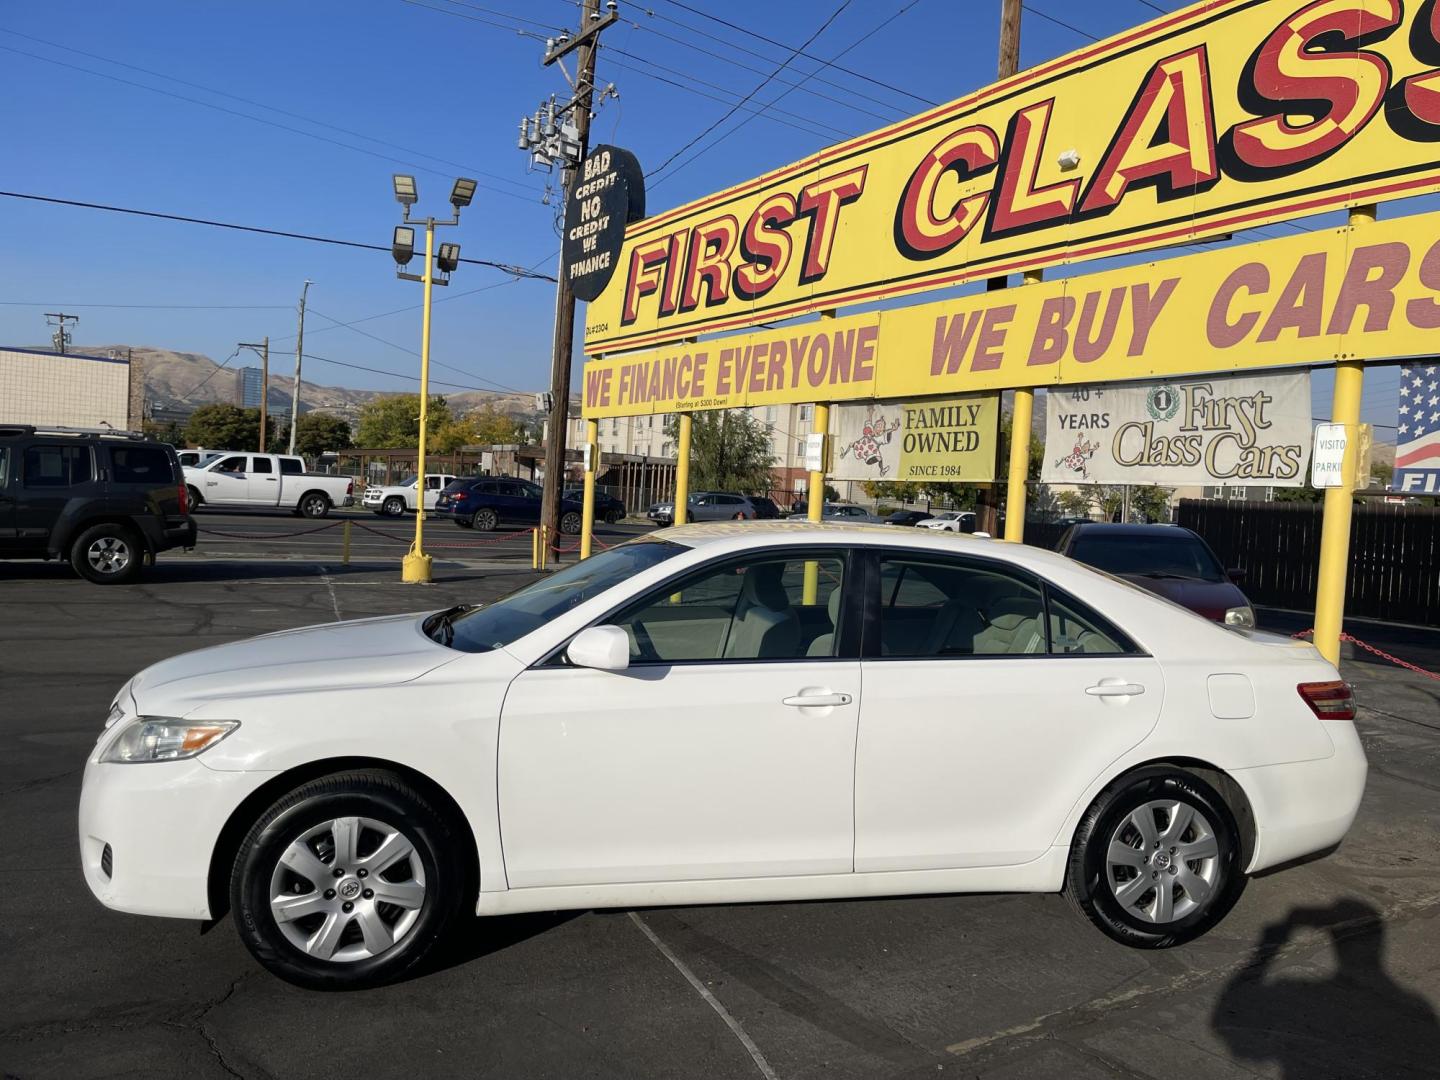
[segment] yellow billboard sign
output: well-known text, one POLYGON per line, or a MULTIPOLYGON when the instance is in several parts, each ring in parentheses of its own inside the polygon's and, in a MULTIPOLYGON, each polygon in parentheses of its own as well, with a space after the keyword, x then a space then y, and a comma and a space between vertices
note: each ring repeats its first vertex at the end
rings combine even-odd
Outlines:
POLYGON ((584 414, 591 418, 775 404, 911 398, 1028 386, 1099 382, 1324 363, 1346 358, 1382 359, 1434 354, 1440 322, 1440 212, 1271 240, 1100 273, 1049 281, 917 306, 807 322, 776 329, 591 360, 584 366, 584 414))
POLYGON ((1440 5, 1392 0, 1206 0, 904 121, 843 143, 766 175, 629 226, 613 280, 589 308, 584 343, 588 355, 635 348, 1007 273, 1173 244, 1357 203, 1377 202, 1440 189, 1440 5))

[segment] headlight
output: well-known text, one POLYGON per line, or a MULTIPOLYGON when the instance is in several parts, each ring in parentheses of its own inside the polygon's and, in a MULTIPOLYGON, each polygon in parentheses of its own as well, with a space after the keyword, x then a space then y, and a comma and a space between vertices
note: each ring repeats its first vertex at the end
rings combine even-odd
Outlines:
POLYGON ((194 757, 222 739, 238 726, 238 721, 203 721, 191 722, 171 718, 142 716, 132 720, 109 745, 99 760, 109 763, 136 763, 179 760, 194 757))
POLYGON ((1226 625, 1247 628, 1255 628, 1256 622, 1253 608, 1247 605, 1231 608, 1226 611, 1224 621, 1226 625))

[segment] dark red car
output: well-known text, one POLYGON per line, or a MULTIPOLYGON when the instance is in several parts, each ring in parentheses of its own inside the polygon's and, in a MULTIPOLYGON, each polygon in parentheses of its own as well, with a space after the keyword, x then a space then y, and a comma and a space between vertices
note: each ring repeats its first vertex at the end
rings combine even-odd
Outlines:
POLYGON ((1241 570, 1226 570, 1202 538, 1191 530, 1171 525, 1133 525, 1082 523, 1068 528, 1057 545, 1057 551, 1087 565, 1122 578, 1215 621, 1243 628, 1255 627, 1254 609, 1237 584, 1245 576, 1241 570))

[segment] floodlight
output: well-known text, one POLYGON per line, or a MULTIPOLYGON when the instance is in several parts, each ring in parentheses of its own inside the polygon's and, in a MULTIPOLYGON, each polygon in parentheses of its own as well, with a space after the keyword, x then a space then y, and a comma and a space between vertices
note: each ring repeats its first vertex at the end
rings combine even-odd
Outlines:
POLYGON ((460 254, 460 245, 453 243, 442 243, 439 247, 437 258, 437 265, 440 271, 448 274, 454 271, 458 265, 460 254))
POLYGON ((394 231, 392 243, 392 255, 399 266, 404 266, 410 262, 414 254, 414 245, 415 233, 413 228, 405 226, 397 226, 394 231))
POLYGON ((396 199, 407 208, 416 203, 418 197, 414 176, 395 174, 393 178, 393 186, 396 199))
POLYGON ((477 189, 477 182, 472 179, 462 177, 455 181, 450 198, 451 205, 457 210, 470 205, 477 189))

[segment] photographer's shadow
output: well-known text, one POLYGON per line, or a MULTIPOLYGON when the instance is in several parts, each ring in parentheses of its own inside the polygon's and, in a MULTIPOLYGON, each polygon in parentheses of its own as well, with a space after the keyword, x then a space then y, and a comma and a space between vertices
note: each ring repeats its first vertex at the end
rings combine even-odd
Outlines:
POLYGON ((1277 1064, 1286 1079, 1434 1076, 1440 1073, 1440 1027, 1435 1010, 1425 998, 1397 984, 1383 968, 1385 926, 1380 911, 1364 901, 1346 898, 1327 908, 1295 908, 1285 920, 1266 927, 1250 961, 1225 987, 1212 1018, 1212 1026, 1237 1060, 1277 1064), (1339 970, 1325 978, 1275 971, 1276 958, 1297 929, 1305 926, 1328 931, 1339 970))

